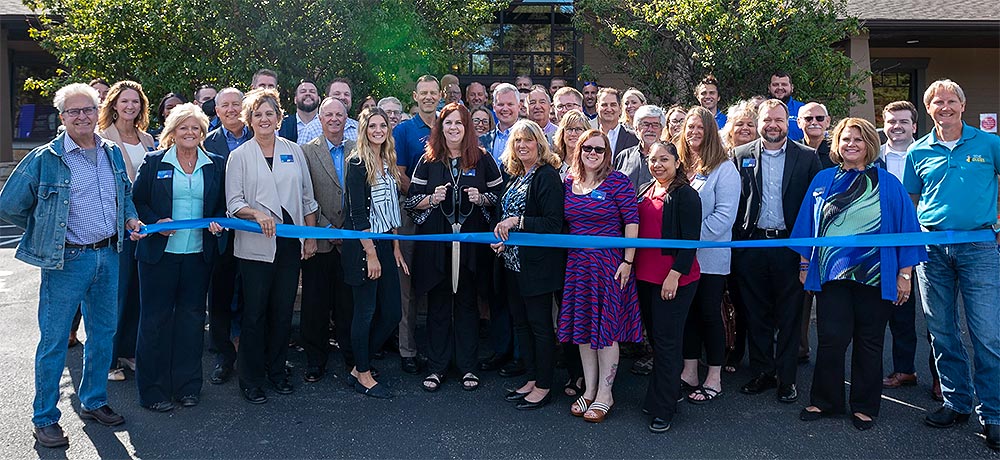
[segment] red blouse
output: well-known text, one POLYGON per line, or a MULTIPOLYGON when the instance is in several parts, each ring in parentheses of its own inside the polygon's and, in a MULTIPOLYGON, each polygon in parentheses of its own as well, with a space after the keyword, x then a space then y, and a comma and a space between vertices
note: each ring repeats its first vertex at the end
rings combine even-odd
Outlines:
MULTIPOLYGON (((662 249, 656 248, 638 248, 635 255, 635 272, 638 280, 661 285, 672 268, 674 261, 674 255, 663 255, 662 249)), ((662 234, 662 223, 664 199, 666 194, 665 190, 658 194, 654 193, 655 187, 650 187, 638 204, 639 223, 638 238, 660 239, 662 234)), ((700 268, 696 258, 689 272, 680 277, 678 285, 682 286, 692 283, 700 278, 700 268)))

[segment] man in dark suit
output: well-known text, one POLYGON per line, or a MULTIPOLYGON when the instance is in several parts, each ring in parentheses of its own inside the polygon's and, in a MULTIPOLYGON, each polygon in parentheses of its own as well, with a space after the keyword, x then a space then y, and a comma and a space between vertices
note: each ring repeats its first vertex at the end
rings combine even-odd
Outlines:
MULTIPOLYGON (((804 291, 798 280, 798 255, 787 247, 733 249, 733 273, 737 275, 737 283, 746 306, 750 348, 750 365, 755 377, 740 389, 747 394, 759 394, 771 388, 778 387, 777 400, 786 403, 794 402, 798 396, 796 385, 797 358, 804 291)), ((810 182, 820 169, 819 159, 811 148, 788 140, 788 109, 781 100, 771 99, 761 103, 758 112, 758 128, 761 138, 734 150, 734 160, 741 176, 741 196, 733 235, 735 240, 780 240, 788 237, 803 199, 808 197, 810 182)))
MULTIPOLYGON (((354 365, 350 334, 350 328, 353 318, 351 289, 344 283, 344 274, 341 262, 339 241, 317 240, 318 247, 315 256, 302 262, 301 341, 307 356, 307 369, 304 376, 305 382, 317 382, 324 376, 330 348, 329 320, 332 309, 335 316, 336 338, 344 357, 348 372, 354 365)), ((315 197, 320 207, 316 226, 339 228, 343 225, 344 168, 345 158, 355 147, 354 141, 344 139, 344 128, 347 117, 347 107, 338 99, 328 97, 320 104, 318 117, 323 130, 322 135, 301 146, 308 165, 315 197)))
POLYGON ((607 135, 612 146, 612 158, 624 150, 639 144, 639 139, 620 122, 622 110, 621 103, 621 97, 617 89, 609 87, 599 89, 597 96, 597 105, 598 117, 591 121, 591 126, 607 135))
MULTIPOLYGON (((231 332, 231 325, 242 309, 242 303, 237 292, 237 266, 236 259, 233 255, 233 232, 229 232, 219 246, 221 252, 213 267, 211 285, 209 292, 209 318, 211 345, 216 354, 216 365, 208 381, 213 384, 226 383, 232 374, 236 357, 236 351, 231 332)), ((216 110, 221 126, 210 132, 204 142, 205 149, 228 160, 230 152, 251 138, 253 134, 243 123, 240 118, 242 108, 243 92, 231 87, 219 91, 215 98, 216 110)))

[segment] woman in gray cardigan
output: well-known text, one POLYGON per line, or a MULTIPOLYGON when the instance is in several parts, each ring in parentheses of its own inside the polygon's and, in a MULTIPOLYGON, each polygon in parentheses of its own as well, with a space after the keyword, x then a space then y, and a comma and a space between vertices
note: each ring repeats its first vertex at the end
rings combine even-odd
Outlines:
MULTIPOLYGON (((721 394, 721 371, 725 358, 726 339, 721 308, 726 278, 729 273, 731 252, 728 248, 705 248, 697 250, 697 258, 701 266, 701 278, 686 322, 683 347, 684 369, 681 376, 682 386, 688 387, 687 400, 694 404, 705 404, 721 394), (698 362, 703 346, 706 353, 709 370, 705 381, 699 382, 698 362)), ((700 195, 702 207, 701 241, 727 242, 731 240, 740 193, 739 173, 724 150, 713 114, 702 107, 694 107, 686 115, 677 145, 683 163, 688 171, 691 185, 700 195)))

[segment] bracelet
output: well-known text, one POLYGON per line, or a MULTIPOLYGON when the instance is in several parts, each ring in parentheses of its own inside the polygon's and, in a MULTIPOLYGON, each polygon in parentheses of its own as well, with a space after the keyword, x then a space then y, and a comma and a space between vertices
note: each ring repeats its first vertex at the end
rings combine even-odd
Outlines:
POLYGON ((634 261, 624 260, 624 258, 622 262, 626 264, 632 266, 634 261))
POLYGON ((804 266, 806 267, 800 267, 800 272, 808 272, 809 270, 808 266, 804 266))
POLYGON ((518 218, 517 228, 519 229, 523 229, 523 215, 520 215, 518 218))

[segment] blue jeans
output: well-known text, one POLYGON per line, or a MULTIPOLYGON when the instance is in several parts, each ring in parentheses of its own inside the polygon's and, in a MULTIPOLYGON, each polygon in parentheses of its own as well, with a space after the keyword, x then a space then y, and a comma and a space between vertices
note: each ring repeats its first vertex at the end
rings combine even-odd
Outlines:
POLYGON ((85 342, 82 378, 77 393, 83 409, 94 410, 107 404, 107 373, 111 361, 113 340, 117 323, 117 297, 119 257, 113 246, 95 250, 71 248, 64 249, 65 262, 62 270, 41 269, 38 317, 40 337, 35 360, 35 391, 33 424, 39 428, 59 422, 61 413, 57 407, 61 377, 65 366, 67 350, 66 341, 77 306, 81 306, 87 338, 85 342))
POLYGON ((978 396, 979 404, 976 408, 983 424, 1000 424, 1000 318, 1000 252, 995 242, 927 246, 929 260, 916 266, 927 327, 931 335, 932 349, 941 382, 944 406, 963 414, 972 413, 974 396, 978 396), (975 377, 971 379, 968 353, 962 342, 957 303, 958 293, 962 296, 970 336, 975 356, 975 377))

